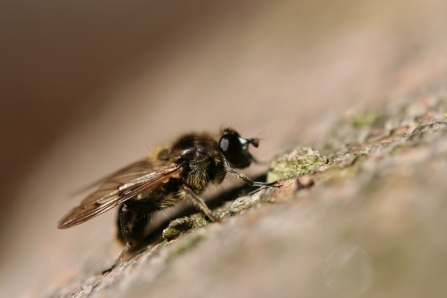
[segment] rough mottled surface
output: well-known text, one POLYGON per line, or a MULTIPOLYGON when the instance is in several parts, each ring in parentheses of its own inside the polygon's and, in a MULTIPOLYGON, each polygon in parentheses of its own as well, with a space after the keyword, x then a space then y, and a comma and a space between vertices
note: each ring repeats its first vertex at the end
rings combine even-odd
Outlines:
POLYGON ((290 153, 286 155, 280 157, 274 160, 271 164, 269 171, 267 175, 267 182, 273 182, 273 181, 289 179, 307 174, 328 162, 327 157, 323 155, 319 152, 310 148, 296 148, 290 153))
MULTIPOLYGON (((207 224, 199 214, 175 220, 164 232, 165 240, 117 267, 113 272, 105 276, 93 275, 73 280, 65 287, 53 293, 52 297, 141 297, 145 296, 184 297, 212 296, 217 297, 297 297, 304 293, 309 297, 347 297, 363 293, 363 297, 404 297, 439 296, 447 287, 447 260, 445 253, 447 238, 443 228, 447 223, 446 209, 447 177, 447 100, 445 92, 439 92, 406 105, 353 113, 340 120, 321 148, 328 159, 302 174, 281 182, 281 188, 265 188, 222 205, 217 211, 222 222, 207 224)), ((271 166, 291 160, 289 154, 279 158, 271 166)), ((302 152, 301 148, 291 152, 302 152)))
MULTIPOLYGON (((19 5, 17 1, 6 1, 2 8, 4 20, 0 61, 0 101, 2 116, 0 223, 0 297, 47 297, 77 293, 81 297, 213 296, 218 297, 324 297, 351 296, 366 290, 362 297, 398 297, 445 296, 445 180, 443 110, 447 72, 447 0, 348 1, 256 0, 200 1, 125 1, 109 0, 106 6, 100 1, 57 1, 19 5), (157 214, 152 221, 155 241, 143 253, 104 278, 99 273, 111 265, 121 249, 116 243, 116 209, 72 229, 57 230, 57 221, 84 197, 69 198, 71 192, 148 155, 150 149, 188 131, 217 132, 221 125, 230 125, 245 137, 262 138, 260 146, 250 152, 259 160, 270 162, 300 148, 311 148, 327 157, 327 162, 278 189, 249 194, 250 190, 230 189, 238 183, 233 176, 204 196, 221 223, 209 224, 191 205, 188 212, 170 216, 171 209, 157 214)), ((243 172, 252 178, 266 173, 268 165, 253 165, 243 172)))

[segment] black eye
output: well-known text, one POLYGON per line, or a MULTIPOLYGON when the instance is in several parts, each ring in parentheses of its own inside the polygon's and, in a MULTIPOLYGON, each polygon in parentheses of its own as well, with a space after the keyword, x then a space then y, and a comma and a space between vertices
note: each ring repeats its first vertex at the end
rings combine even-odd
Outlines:
POLYGON ((237 166, 241 164, 246 160, 245 156, 243 152, 243 147, 239 138, 239 137, 233 134, 224 134, 221 138, 219 144, 220 149, 223 154, 228 161, 234 165, 237 166))

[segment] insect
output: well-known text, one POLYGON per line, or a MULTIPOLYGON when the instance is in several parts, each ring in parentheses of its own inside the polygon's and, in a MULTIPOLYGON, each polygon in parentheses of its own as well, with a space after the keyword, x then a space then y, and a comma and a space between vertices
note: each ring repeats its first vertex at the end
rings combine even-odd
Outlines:
POLYGON ((221 131, 219 139, 208 133, 191 133, 183 135, 176 140, 169 146, 159 148, 150 157, 132 164, 112 174, 101 182, 98 189, 86 197, 82 202, 59 221, 58 229, 72 228, 118 206, 118 238, 125 246, 112 267, 108 271, 113 269, 121 260, 129 248, 134 247, 141 243, 145 237, 144 231, 152 216, 156 212, 172 206, 181 200, 188 198, 212 221, 217 220, 200 196, 209 183, 216 185, 222 184, 227 172, 233 174, 251 186, 268 186, 273 185, 260 182, 256 182, 241 173, 237 172, 234 168, 245 168, 256 161, 249 152, 249 144, 257 148, 260 140, 256 138, 244 139, 236 131, 230 128, 226 128, 221 131))

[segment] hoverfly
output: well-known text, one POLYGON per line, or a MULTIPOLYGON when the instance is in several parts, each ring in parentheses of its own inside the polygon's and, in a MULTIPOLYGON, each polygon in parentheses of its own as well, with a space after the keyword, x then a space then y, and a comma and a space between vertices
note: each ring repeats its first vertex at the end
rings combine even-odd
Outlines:
POLYGON ((169 146, 162 147, 157 150, 148 158, 132 164, 114 173, 102 181, 97 190, 86 197, 82 202, 59 221, 58 228, 63 229, 70 228, 87 221, 113 208, 118 207, 118 238, 125 246, 115 263, 108 271, 114 268, 120 261, 129 248, 136 246, 145 239, 145 228, 151 219, 152 214, 156 212, 172 206, 182 199, 189 198, 212 222, 217 220, 200 196, 209 183, 216 185, 221 184, 227 172, 233 174, 251 186, 268 186, 273 185, 260 182, 256 182, 241 173, 237 172, 234 168, 245 168, 256 161, 249 152, 249 144, 257 148, 260 140, 256 138, 244 139, 236 131, 230 128, 222 129, 219 139, 208 133, 191 133, 183 135, 176 140, 169 146))

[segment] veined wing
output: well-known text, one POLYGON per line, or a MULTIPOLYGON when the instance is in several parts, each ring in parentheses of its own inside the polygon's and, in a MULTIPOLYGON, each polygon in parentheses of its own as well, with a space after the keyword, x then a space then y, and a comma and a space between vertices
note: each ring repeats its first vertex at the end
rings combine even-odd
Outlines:
POLYGON ((145 169, 144 162, 139 162, 125 168, 117 172, 100 185, 99 189, 88 196, 78 206, 74 208, 64 217, 58 222, 58 229, 66 229, 82 223, 95 217, 137 196, 141 193, 172 177, 176 177, 181 173, 183 169, 182 165, 173 165, 156 169, 152 169, 148 163, 145 169))
MULTIPOLYGON (((115 182, 118 184, 124 183, 120 181, 126 181, 134 179, 147 174, 153 169, 153 166, 148 159, 144 159, 133 163, 115 172, 89 184, 79 189, 74 191, 70 196, 75 196, 79 194, 83 193, 91 189, 99 186, 105 184, 103 183, 108 182, 111 184, 115 182)), ((109 187, 112 188, 112 185, 109 187)))

